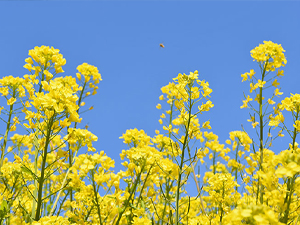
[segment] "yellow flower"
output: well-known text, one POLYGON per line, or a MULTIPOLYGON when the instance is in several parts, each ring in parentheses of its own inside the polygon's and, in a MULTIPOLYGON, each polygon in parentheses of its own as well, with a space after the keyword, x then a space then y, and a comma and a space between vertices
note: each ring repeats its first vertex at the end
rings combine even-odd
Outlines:
POLYGON ((215 105, 213 104, 212 103, 210 100, 208 101, 204 104, 202 102, 201 108, 199 105, 198 108, 200 113, 204 112, 205 111, 209 111, 210 109, 211 108, 215 105))
POLYGON ((253 69, 251 69, 250 72, 251 73, 248 73, 251 80, 253 76, 256 72, 255 73, 253 69))
POLYGON ((31 73, 31 71, 33 68, 31 64, 28 63, 23 66, 24 68, 29 70, 31 73))
POLYGON ((163 129, 168 131, 170 134, 172 131, 172 126, 171 123, 168 127, 164 126, 163 125, 163 129))
POLYGON ((282 130, 278 132, 278 136, 280 137, 284 137, 284 134, 282 134, 282 130))
POLYGON ((60 121, 60 125, 63 129, 64 127, 68 127, 72 124, 71 123, 68 119, 69 118, 66 118, 62 121, 60 121))
POLYGON ((52 79, 53 75, 47 70, 44 70, 44 74, 46 75, 46 81, 50 81, 48 80, 52 79))
POLYGON ((283 100, 282 101, 280 105, 279 104, 279 109, 282 110, 293 111, 297 112, 299 110, 300 106, 300 94, 291 94, 291 97, 288 97, 283 100))
POLYGON ((172 131, 173 133, 178 134, 179 130, 179 128, 174 128, 172 131))
POLYGON ((274 93, 277 97, 278 96, 283 94, 283 92, 279 92, 279 91, 278 87, 277 89, 275 89, 274 93))
POLYGON ((260 122, 253 122, 252 125, 254 129, 259 123, 260 122))
POLYGON ((135 217, 134 216, 133 223, 131 224, 136 225, 150 225, 152 224, 150 219, 148 219, 145 215, 143 218, 135 217))
POLYGON ((284 76, 284 71, 279 69, 277 73, 278 78, 279 77, 284 76))
POLYGON ((248 74, 251 80, 252 78, 255 73, 253 69, 251 69, 249 73, 247 72, 241 75, 242 79, 243 78, 242 82, 247 80, 248 78, 248 74))
POLYGON ((265 83, 267 82, 265 81, 258 80, 257 86, 261 88, 263 88, 265 83))
MULTIPOLYGON (((258 102, 259 104, 260 102, 260 94, 257 94, 254 100, 258 102)), ((262 100, 264 100, 264 97, 262 97, 262 100)))
POLYGON ((16 98, 12 97, 11 98, 7 100, 7 105, 11 105, 15 103, 16 102, 16 98))
POLYGON ((293 125, 295 129, 296 127, 297 132, 300 132, 300 121, 298 120, 296 120, 294 125, 293 125))
POLYGON ((275 104, 275 103, 272 99, 268 99, 268 103, 271 105, 275 104))
POLYGON ((33 64, 33 61, 31 57, 29 57, 25 59, 25 62, 31 64, 33 64))
POLYGON ((253 83, 250 83, 250 93, 252 93, 252 91, 258 88, 258 85, 257 84, 253 85, 253 83))
POLYGON ((242 108, 247 108, 248 107, 248 103, 254 99, 250 98, 250 96, 248 95, 246 100, 243 100, 243 105, 239 107, 242 108))
POLYGON ((61 149, 59 149, 57 153, 57 155, 59 158, 64 157, 66 157, 68 154, 68 152, 61 149))
POLYGON ((250 116, 250 119, 246 120, 249 122, 255 122, 255 117, 254 116, 250 116))
POLYGON ((276 87, 280 85, 280 83, 276 81, 278 80, 276 79, 272 82, 272 86, 276 87))
POLYGON ((243 78, 242 82, 246 81, 248 78, 248 73, 243 73, 245 74, 241 74, 242 79, 243 78))
POLYGON ((210 122, 211 121, 207 121, 203 123, 202 128, 207 129, 211 129, 210 122))
POLYGON ((190 72, 189 76, 187 77, 192 80, 197 80, 198 79, 198 75, 199 75, 197 70, 193 72, 190 72))

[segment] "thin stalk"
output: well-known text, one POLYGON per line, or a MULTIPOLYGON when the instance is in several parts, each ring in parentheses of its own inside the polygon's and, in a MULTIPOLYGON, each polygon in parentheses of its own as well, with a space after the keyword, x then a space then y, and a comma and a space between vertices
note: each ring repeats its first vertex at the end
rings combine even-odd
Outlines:
MULTIPOLYGON (((36 123, 37 130, 33 141, 35 150, 34 167, 35 174, 38 174, 38 156, 40 147, 38 142, 39 128, 40 120, 38 119, 36 123)), ((32 201, 33 201, 32 206, 32 213, 31 217, 34 218, 36 213, 36 200, 38 196, 38 182, 35 178, 34 183, 35 188, 33 192, 33 197, 34 197, 32 201)), ((48 61, 46 61, 43 67, 42 72, 42 76, 41 81, 39 87, 38 93, 42 92, 42 86, 41 82, 45 80, 45 75, 43 71, 46 70, 47 64, 48 61)))
MULTIPOLYGON (((69 168, 71 168, 73 164, 73 153, 70 147, 70 144, 68 144, 69 154, 69 168)), ((84 84, 81 92, 80 95, 78 102, 78 105, 79 107, 83 98, 83 94, 87 83, 86 81, 84 84)), ((73 200, 73 190, 71 186, 70 191, 70 202, 74 201, 73 200)), ((75 129, 77 126, 77 122, 75 122, 74 127, 75 129)), ((71 210, 73 213, 73 209, 71 205, 70 208, 71 206, 71 210)), ((79 109, 81 108, 78 108, 77 113, 79 113, 79 109)), ((69 126, 67 129, 68 130, 69 126)), ((76 157, 75 155, 74 157, 76 157)), ((77 152, 76 153, 77 155, 77 152)))
MULTIPOLYGON (((9 130, 10 130, 11 120, 13 112, 13 106, 15 104, 12 104, 11 106, 10 104, 10 109, 7 123, 6 130, 4 137, 2 149, 1 154, 0 168, 1 168, 3 164, 4 158, 7 142, 9 130)), ((13 89, 13 96, 11 97, 15 97, 16 93, 16 91, 17 90, 13 89)))
POLYGON ((149 171, 148 171, 145 179, 143 183, 143 185, 140 191, 139 198, 138 196, 137 202, 135 207, 137 208, 142 197, 142 193, 146 185, 147 180, 150 174, 152 168, 154 164, 152 164, 149 169, 149 171))
MULTIPOLYGON (((58 194, 54 203, 51 211, 49 215, 49 216, 53 216, 53 214, 55 210, 57 204, 63 190, 64 185, 65 186, 69 172, 70 172, 70 168, 68 168, 68 170, 66 174, 62 184, 61 187, 61 188, 58 194)), ((75 156, 74 156, 72 164, 74 163, 76 156, 78 152, 78 149, 75 153, 75 156)))
MULTIPOLYGON (((179 206, 180 190, 182 175, 182 170, 184 162, 184 154, 187 143, 189 133, 189 129, 191 117, 192 105, 191 100, 191 96, 189 96, 189 115, 186 130, 186 132, 182 149, 181 160, 179 168, 179 172, 177 182, 176 198, 175 219, 175 225, 178 225, 179 223, 179 206)), ((188 94, 191 95, 191 93, 188 94)))
MULTIPOLYGON (((161 225, 163 225, 164 219, 165 215, 166 217, 166 212, 167 204, 170 208, 170 202, 169 200, 171 187, 170 182, 170 178, 166 178, 165 187, 165 192, 167 193, 164 193, 162 188, 160 188, 160 192, 165 196, 168 201, 164 201, 164 206, 161 219, 161 225)), ((172 125, 173 112, 174 102, 172 98, 170 113, 169 120, 169 125, 172 125)), ((169 138, 171 141, 171 134, 169 131, 169 138)), ((172 143, 170 140, 170 144, 173 150, 173 148, 172 143)), ((169 159, 170 159, 170 155, 168 154, 169 159)), ((172 159, 173 161, 173 157, 172 155, 172 159)), ((159 222, 158 223, 159 225, 159 222)))
MULTIPOLYGON (((262 95, 263 87, 260 87, 259 92, 260 90, 259 99, 259 108, 260 132, 260 148, 259 146, 260 155, 259 170, 263 170, 262 164, 263 164, 263 128, 264 128, 263 121, 263 112, 262 95)), ((260 197, 260 203, 263 204, 263 194, 264 188, 262 184, 261 183, 260 185, 260 180, 258 177, 258 187, 259 185, 261 186, 257 188, 260 189, 260 197)), ((265 77, 266 69, 268 63, 268 59, 265 64, 264 69, 262 75, 262 82, 263 82, 265 77)))
POLYGON ((43 158, 41 170, 41 175, 39 179, 39 185, 38 192, 37 205, 35 219, 37 222, 40 218, 41 208, 42 204, 42 200, 43 188, 45 172, 47 156, 48 152, 48 146, 50 142, 52 127, 52 126, 54 122, 54 115, 53 115, 50 120, 47 129, 47 133, 44 150, 43 151, 43 158))
MULTIPOLYGON (((238 146, 237 144, 235 159, 237 163, 238 157, 238 151, 240 143, 239 141, 238 144, 238 146)), ((237 179, 238 171, 236 167, 235 172, 235 181, 238 182, 237 179)), ((236 193, 238 191, 238 187, 236 185, 235 190, 236 188, 236 193)))
MULTIPOLYGON (((221 207, 220 214, 220 224, 222 224, 222 222, 224 210, 222 206, 222 203, 220 203, 220 209, 221 207)), ((225 185, 223 181, 222 192, 222 197, 224 200, 225 196, 225 185)))
MULTIPOLYGON (((287 186, 287 190, 285 199, 284 203, 287 204, 286 209, 284 213, 283 219, 282 217, 280 220, 280 222, 287 223, 289 218, 290 208, 291 203, 292 199, 292 196, 294 192, 294 185, 297 175, 297 174, 292 177, 293 178, 288 178, 287 186)), ((297 134, 297 129, 295 128, 294 127, 293 138, 292 146, 293 150, 291 151, 294 151, 296 138, 297 134)), ((298 110, 297 113, 295 120, 298 120, 299 112, 298 110)))
MULTIPOLYGON (((173 183, 173 181, 170 186, 170 178, 167 178, 165 184, 165 194, 163 191, 161 186, 160 190, 163 196, 165 196, 165 200, 166 199, 168 200, 164 202, 164 206, 161 219, 161 225, 163 225, 164 219, 165 215, 166 217, 166 212, 167 204, 170 208, 170 196, 171 198, 170 193, 171 187, 173 183)), ((156 223, 159 224, 159 223, 160 222, 156 223)))
POLYGON ((206 210, 205 212, 204 204, 201 193, 201 190, 197 181, 195 173, 194 167, 192 164, 192 169, 194 177, 195 183, 196 183, 197 191, 198 191, 200 200, 202 213, 204 213, 206 216, 206 210))
POLYGON ((141 168, 141 170, 136 179, 131 191, 130 195, 126 201, 125 202, 124 208, 123 209, 119 214, 119 216, 117 220, 115 225, 118 225, 119 224, 123 214, 124 214, 125 211, 129 204, 132 197, 135 192, 138 182, 139 183, 141 175, 145 165, 141 168))
POLYGON ((194 167, 197 163, 197 161, 194 166, 191 160, 191 156, 190 151, 188 151, 189 155, 189 158, 192 170, 194 180, 195 180, 196 185, 199 197, 200 198, 201 208, 202 214, 203 212, 206 216, 206 214, 203 201, 201 194, 201 190, 197 181, 197 180, 194 167))
POLYGON ((216 174, 216 151, 213 151, 213 174, 216 174))
POLYGON ((99 220, 100 225, 104 224, 102 222, 101 216, 101 212, 98 199, 98 193, 96 189, 96 186, 94 178, 94 170, 92 170, 92 179, 94 194, 96 199, 96 203, 97 209, 99 220))

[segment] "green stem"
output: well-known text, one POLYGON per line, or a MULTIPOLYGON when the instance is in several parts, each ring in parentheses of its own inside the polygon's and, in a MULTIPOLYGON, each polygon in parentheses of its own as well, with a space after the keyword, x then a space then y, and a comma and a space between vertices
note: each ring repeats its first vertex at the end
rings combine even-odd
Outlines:
MULTIPOLYGON (((62 184, 61 187, 60 191, 59 192, 53 205, 52 209, 50 213, 50 216, 53 216, 54 212, 55 209, 59 199, 63 190, 63 186, 64 188, 67 181, 67 178, 70 171, 70 168, 68 168, 68 170, 66 174, 62 184)), ((77 150, 73 159, 72 165, 73 164, 75 160, 74 161, 74 157, 75 159, 78 152, 78 150, 77 150)))
MULTIPOLYGON (((33 141, 35 150, 34 167, 35 174, 37 174, 38 170, 37 166, 38 164, 38 156, 40 147, 38 142, 39 128, 40 121, 39 118, 36 122, 36 124, 37 130, 33 141)), ((38 181, 36 180, 34 180, 34 184, 35 188, 33 192, 33 198, 34 196, 32 207, 32 216, 31 216, 33 219, 36 213, 36 200, 38 196, 38 181)), ((39 83, 38 93, 41 93, 43 89, 42 83, 41 82, 45 80, 46 76, 45 76, 44 72, 47 68, 47 65, 48 61, 46 61, 44 65, 40 65, 42 69, 41 74, 42 75, 41 80, 39 83)))
POLYGON ((52 127, 52 126, 54 122, 54 116, 56 115, 53 115, 50 120, 47 129, 47 133, 45 145, 43 153, 41 172, 41 175, 39 179, 39 185, 38 192, 37 205, 35 219, 37 221, 40 219, 41 213, 42 200, 43 188, 45 172, 46 167, 46 163, 48 151, 48 146, 50 142, 52 127))
MULTIPOLYGON (((260 127, 260 148, 259 146, 260 155, 259 170, 262 171, 263 171, 263 166, 262 168, 263 160, 263 123, 263 112, 262 95, 263 87, 260 87, 259 102, 259 109, 260 127)), ((258 178, 258 189, 260 189, 260 199, 260 203, 263 204, 263 194, 264 188, 262 184, 260 184, 260 178, 258 178), (259 187, 260 185, 260 188, 259 187)), ((268 59, 265 64, 264 69, 262 75, 262 82, 263 82, 265 77, 266 69, 268 63, 268 59)))
MULTIPOLYGON (((171 187, 173 183, 170 186, 170 178, 167 178, 165 184, 165 193, 166 199, 169 201, 164 201, 164 208, 162 214, 161 221, 161 225, 163 225, 164 219, 165 215, 166 217, 166 210, 168 205, 170 208, 170 193, 171 187)), ((171 106, 169 120, 169 125, 172 125, 173 115, 174 99, 172 99, 172 104, 170 104, 171 106)), ((172 148, 171 136, 171 133, 169 131, 169 134, 170 144, 172 148)), ((163 194, 163 191, 161 187, 160 192, 163 194)), ((170 155, 168 154, 169 159, 170 159, 170 155)), ((173 154, 172 156, 171 155, 173 161, 173 154)))
MULTIPOLYGON (((10 108, 9 115, 7 123, 6 130, 4 137, 2 149, 1 154, 0 168, 2 167, 4 159, 5 152, 7 143, 8 135, 8 134, 10 130, 11 120, 13 112, 13 106, 15 104, 13 104, 9 106, 11 107, 10 108)), ((16 92, 15 88, 14 90, 13 88, 13 96, 11 96, 15 98, 16 92)))
MULTIPOLYGON (((220 203, 220 209, 221 207, 220 214, 220 224, 222 224, 222 222, 224 210, 222 206, 222 203, 220 203)), ((225 182, 223 182, 222 189, 222 197, 224 200, 225 196, 225 182)))
POLYGON ((166 196, 165 198, 168 200, 164 202, 164 207, 161 219, 161 225, 163 225, 164 219, 164 218, 166 215, 166 211, 167 205, 170 205, 170 188, 171 190, 170 184, 170 180, 171 179, 167 178, 165 184, 165 193, 163 193, 162 188, 160 190, 162 194, 166 196))
POLYGON ((216 151, 213 151, 213 174, 217 173, 216 172, 216 151))
MULTIPOLYGON (((69 154, 69 168, 71 168, 73 164, 73 153, 70 147, 70 144, 68 144, 69 154)), ((80 95, 78 102, 78 106, 80 107, 81 102, 83 98, 83 94, 87 83, 86 81, 84 84, 81 92, 80 95)), ((74 201, 73 200, 73 190, 71 186, 70 191, 70 202, 74 201)), ((77 122, 75 122, 74 127, 75 129, 77 126, 77 122)), ((73 209, 71 205, 70 208, 71 207, 70 209, 73 213, 73 209)), ((79 113, 79 109, 78 107, 77 113, 79 113)), ((67 129, 68 130, 69 126, 67 129)), ((77 155, 77 152, 76 153, 77 155)))
POLYGON ((147 180, 150 174, 152 168, 154 164, 152 164, 149 169, 149 170, 146 175, 146 177, 143 183, 143 185, 140 191, 139 198, 138 196, 137 202, 135 207, 137 208, 141 199, 142 199, 142 193, 146 185, 147 180))
POLYGON ((43 87, 41 83, 43 81, 47 78, 46 77, 44 73, 45 70, 47 70, 47 66, 48 60, 46 60, 44 65, 40 67, 42 67, 41 75, 42 73, 41 81, 39 87, 39 92, 38 90, 39 94, 41 92, 43 87))
MULTIPOLYGON (((287 224, 289 217, 290 210, 290 206, 292 201, 292 196, 294 192, 294 185, 296 178, 298 174, 295 174, 292 178, 288 178, 287 186, 287 190, 285 199, 284 203, 287 204, 286 210, 285 210, 283 218, 279 219, 281 220, 279 221, 287 224)), ((298 129, 294 128, 293 136, 292 149, 293 147, 292 152, 294 152, 295 144, 297 134, 297 130, 298 129)), ((299 115, 299 111, 297 109, 297 114, 295 120, 298 120, 299 115)))
MULTIPOLYGON (((240 143, 240 141, 239 141, 236 149, 236 153, 235 157, 236 163, 238 159, 238 151, 240 143)), ((235 181, 238 182, 237 180, 238 170, 239 169, 235 168, 235 181)), ((235 187, 236 193, 238 190, 238 186, 235 187)))
POLYGON ((131 191, 130 192, 130 197, 129 195, 128 199, 126 199, 123 209, 119 214, 119 216, 117 220, 115 225, 118 225, 119 224, 122 217, 122 216, 127 208, 133 195, 134 194, 138 183, 139 183, 142 172, 145 166, 145 164, 141 169, 140 173, 138 174, 137 179, 136 179, 131 191))
POLYGON ((182 175, 182 170, 184 162, 184 154, 187 143, 189 132, 189 128, 190 124, 192 107, 191 98, 191 93, 189 93, 189 115, 187 124, 186 128, 186 132, 184 141, 182 149, 181 160, 179 168, 179 172, 177 182, 176 199, 176 206, 175 211, 176 209, 175 216, 175 225, 178 225, 179 223, 179 204, 180 194, 180 190, 182 175))
MULTIPOLYGON (((202 213, 206 214, 203 201, 201 194, 201 190, 197 181, 196 174, 195 175, 195 170, 194 168, 197 163, 197 161, 194 166, 191 160, 190 150, 189 152, 189 156, 191 168, 192 168, 192 172, 194 177, 193 178, 195 181, 196 186, 198 193, 199 199, 200 197, 201 209, 202 213)), ((200 170, 200 167, 199 168, 200 170)), ((200 175, 200 172, 199 173, 200 175)))
POLYGON ((94 178, 94 170, 92 170, 92 177, 93 187, 94 193, 96 200, 96 204, 98 213, 99 221, 100 225, 104 224, 102 222, 101 216, 101 212, 98 199, 98 193, 96 189, 96 186, 94 178))

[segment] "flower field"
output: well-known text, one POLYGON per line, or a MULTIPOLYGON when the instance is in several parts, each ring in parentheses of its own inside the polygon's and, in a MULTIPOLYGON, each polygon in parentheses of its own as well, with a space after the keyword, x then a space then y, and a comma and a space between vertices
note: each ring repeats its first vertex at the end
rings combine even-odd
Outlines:
POLYGON ((178 225, 255 224, 259 225, 276 224, 300 224, 300 149, 297 142, 297 136, 300 132, 300 95, 295 93, 284 99, 280 98, 282 94, 279 81, 284 77, 284 67, 287 62, 282 45, 266 41, 250 51, 255 67, 246 69, 245 73, 241 74, 241 82, 249 82, 249 90, 245 91, 240 110, 248 110, 250 122, 256 135, 250 137, 245 129, 230 132, 228 140, 224 143, 220 143, 217 134, 211 132, 210 121, 203 121, 201 115, 207 113, 215 105, 210 99, 212 91, 207 80, 201 80, 198 71, 180 74, 160 89, 162 93, 156 108, 162 112, 159 119, 163 132, 157 130, 154 137, 148 136, 143 130, 129 129, 120 137, 128 147, 120 153, 123 170, 114 171, 115 162, 102 151, 97 150, 92 144, 99 138, 81 124, 83 112, 94 109, 85 105, 85 100, 97 94, 98 85, 102 79, 97 67, 84 63, 78 66, 76 76, 60 76, 66 61, 58 49, 46 46, 36 47, 31 50, 24 66, 29 72, 22 77, 7 76, 0 79, 0 93, 6 100, 7 104, 0 107, 2 126, 0 140, 1 153, 0 168, 0 224, 66 225, 70 224, 133 225, 178 225), (273 140, 287 138, 291 144, 277 154, 272 149, 273 140), (197 195, 191 195, 187 189, 187 185, 196 185, 197 195))

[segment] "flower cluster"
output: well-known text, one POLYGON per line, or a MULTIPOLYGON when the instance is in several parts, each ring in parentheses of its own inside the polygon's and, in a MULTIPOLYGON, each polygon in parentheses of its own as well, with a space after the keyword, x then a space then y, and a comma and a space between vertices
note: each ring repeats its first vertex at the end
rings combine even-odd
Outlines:
MULTIPOLYGON (((98 71, 98 68, 94 66, 90 65, 86 63, 83 63, 77 67, 78 73, 76 73, 77 77, 79 81, 83 81, 85 83, 89 83, 89 88, 92 88, 93 90, 92 95, 95 95, 97 92, 98 87, 97 84, 101 81, 102 81, 101 75, 98 71), (93 81, 94 82, 89 82, 89 81, 93 81)), ((88 96, 89 95, 89 91, 86 95, 88 96)))
POLYGON ((275 69, 286 65, 287 61, 284 54, 285 50, 283 49, 281 45, 274 43, 271 41, 264 41, 264 44, 261 44, 257 47, 250 51, 253 60, 264 64, 266 72, 267 71, 275 71, 275 69))
MULTIPOLYGON (((52 68, 54 68, 56 73, 60 73, 64 72, 62 68, 62 66, 66 64, 66 60, 64 59, 62 54, 60 54, 58 49, 54 49, 53 47, 46 46, 43 46, 39 47, 35 47, 34 49, 30 50, 29 51, 29 57, 25 60, 26 64, 25 63, 24 68, 28 69, 31 72, 33 69, 35 72, 35 74, 37 74, 43 70, 48 70, 52 68), (38 65, 39 66, 34 66, 34 60, 38 65)), ((45 74, 47 78, 47 80, 51 79, 53 75, 51 74, 47 71, 45 74)))

